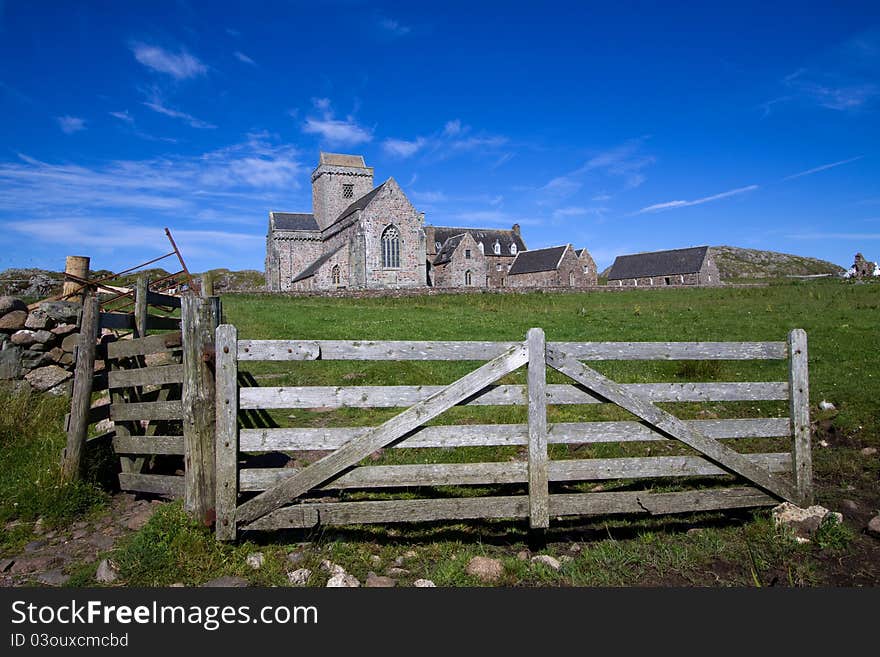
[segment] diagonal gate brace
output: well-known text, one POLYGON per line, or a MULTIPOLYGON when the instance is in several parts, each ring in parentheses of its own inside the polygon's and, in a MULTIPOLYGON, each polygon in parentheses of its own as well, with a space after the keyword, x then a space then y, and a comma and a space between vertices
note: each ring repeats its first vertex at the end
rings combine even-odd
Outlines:
POLYGON ((795 504, 799 502, 800 496, 788 482, 755 465, 744 456, 713 439, 707 437, 646 399, 630 393, 621 385, 590 368, 564 352, 547 345, 547 361, 550 366, 604 398, 632 413, 653 427, 691 447, 718 464, 731 471, 744 477, 765 490, 795 504))
POLYGON ((526 344, 518 344, 501 355, 379 426, 354 439, 338 450, 312 464, 240 506, 236 512, 236 522, 247 524, 277 509, 357 463, 370 454, 398 439, 528 362, 528 352, 526 344))

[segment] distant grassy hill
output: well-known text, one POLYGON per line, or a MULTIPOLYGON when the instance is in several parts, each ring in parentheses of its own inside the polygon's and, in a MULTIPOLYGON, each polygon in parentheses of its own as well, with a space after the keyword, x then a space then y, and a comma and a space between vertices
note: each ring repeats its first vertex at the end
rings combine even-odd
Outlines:
MULTIPOLYGON (((745 279, 765 279, 784 278, 790 276, 806 276, 824 274, 838 275, 844 273, 845 269, 831 262, 808 257, 776 252, 728 246, 709 247, 723 280, 727 281, 745 279)), ((606 278, 611 268, 610 266, 599 275, 606 278)))

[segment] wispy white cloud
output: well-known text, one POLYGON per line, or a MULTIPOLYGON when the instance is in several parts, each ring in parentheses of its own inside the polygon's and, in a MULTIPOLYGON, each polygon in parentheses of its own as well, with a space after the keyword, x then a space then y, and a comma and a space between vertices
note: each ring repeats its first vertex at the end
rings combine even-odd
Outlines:
POLYGON ((61 116, 56 118, 60 128, 65 134, 73 134, 86 129, 86 122, 83 118, 68 116, 61 116))
POLYGON ((436 203, 448 201, 448 197, 443 191, 412 191, 410 195, 412 196, 415 201, 422 203, 436 203))
POLYGON ((353 116, 348 116, 344 120, 335 118, 331 102, 328 98, 312 98, 313 107, 322 115, 320 117, 308 116, 302 126, 302 131, 307 134, 317 134, 329 144, 351 146, 371 141, 374 137, 370 130, 358 124, 353 116))
POLYGON ((380 29, 387 34, 398 37, 405 36, 411 32, 411 27, 402 24, 398 21, 390 18, 381 18, 378 22, 380 29))
POLYGON ((759 185, 751 185, 744 187, 735 189, 721 193, 693 200, 679 200, 660 203, 648 206, 635 213, 640 214, 677 208, 694 206, 738 195, 759 189, 759 185))
POLYGON ((426 141, 424 138, 420 137, 410 141, 398 139, 386 139, 382 144, 383 149, 390 155, 402 158, 406 158, 410 157, 420 150, 425 145, 426 141))
POLYGON ((462 132, 462 124, 459 119, 455 119, 449 121, 444 125, 443 134, 450 137, 456 136, 462 132))
POLYGON ((846 164, 862 159, 864 156, 855 157, 823 165, 790 175, 782 179, 782 181, 786 181, 806 176, 846 164))
POLYGON ((197 118, 192 115, 176 109, 167 106, 156 88, 154 88, 145 92, 147 96, 147 100, 143 102, 145 106, 158 113, 177 119, 184 121, 192 127, 198 129, 214 129, 218 126, 197 118))
POLYGON ((199 59, 182 49, 178 52, 174 53, 157 46, 135 41, 128 45, 138 62, 155 71, 169 75, 178 80, 182 80, 196 77, 207 73, 207 67, 199 59))
POLYGON ((109 115, 131 125, 134 125, 134 120, 131 116, 127 110, 121 111, 109 112, 109 115))
POLYGON ((239 38, 241 34, 238 30, 231 28, 226 28, 225 31, 228 35, 234 38, 239 38))
POLYGON ((240 51, 236 51, 232 54, 239 60, 244 63, 254 66, 256 66, 256 62, 250 57, 240 51))

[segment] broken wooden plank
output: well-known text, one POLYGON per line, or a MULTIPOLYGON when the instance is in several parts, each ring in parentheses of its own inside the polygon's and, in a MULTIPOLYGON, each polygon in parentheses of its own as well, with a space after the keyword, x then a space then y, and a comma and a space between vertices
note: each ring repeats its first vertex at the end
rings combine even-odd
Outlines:
POLYGON ((117 359, 138 356, 148 355, 165 351, 178 350, 182 347, 182 340, 180 332, 175 333, 159 334, 131 340, 118 340, 107 345, 108 358, 117 359))
POLYGON ((677 439, 735 473, 788 501, 797 502, 796 492, 789 482, 755 465, 738 453, 715 440, 705 437, 692 427, 652 403, 647 399, 630 392, 623 386, 611 380, 564 353, 548 347, 547 352, 548 364, 599 395, 630 412, 672 437, 677 439))
POLYGON ((481 390, 488 385, 525 364, 528 360, 525 344, 517 346, 420 402, 329 455, 315 462, 293 477, 259 495, 240 506, 236 513, 237 521, 248 523, 276 509, 345 469, 355 464, 365 457, 432 419, 456 404, 481 390))
POLYGON ((151 385, 161 385, 173 383, 181 383, 183 379, 183 365, 179 364, 130 369, 126 370, 114 370, 109 373, 108 382, 109 388, 120 388, 151 385))
POLYGON ((172 498, 179 498, 183 496, 184 486, 184 476, 179 476, 132 473, 120 472, 119 476, 120 488, 124 490, 156 494, 172 498))
MULTIPOLYGON (((486 446, 522 446, 528 444, 528 429, 526 424, 491 424, 487 425, 445 425, 421 427, 390 447, 397 448, 420 448, 486 446)), ((276 428, 242 429, 240 433, 240 450, 245 452, 309 450, 334 450, 368 431, 372 427, 352 427, 348 428, 276 428)), ((548 444, 579 444, 621 442, 661 441, 669 440, 666 436, 639 422, 627 421, 607 422, 557 423, 548 425, 548 444)), ((789 436, 789 418, 750 418, 718 420, 691 420, 685 421, 709 438, 727 439, 789 436)))

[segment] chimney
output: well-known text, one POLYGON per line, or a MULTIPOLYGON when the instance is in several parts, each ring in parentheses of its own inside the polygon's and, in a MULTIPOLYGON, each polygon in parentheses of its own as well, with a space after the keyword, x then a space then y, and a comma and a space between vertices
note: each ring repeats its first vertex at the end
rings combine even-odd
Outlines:
POLYGON ((520 236, 520 226, 518 223, 514 223, 512 227, 512 231, 516 236, 520 236))

